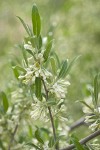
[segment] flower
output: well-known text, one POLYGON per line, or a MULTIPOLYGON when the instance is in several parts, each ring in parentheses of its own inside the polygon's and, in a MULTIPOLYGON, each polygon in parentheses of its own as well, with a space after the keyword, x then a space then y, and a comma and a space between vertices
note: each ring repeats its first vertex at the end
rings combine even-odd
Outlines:
MULTIPOLYGON (((96 109, 93 104, 92 97, 89 97, 85 99, 85 101, 88 105, 90 107, 86 107, 86 105, 83 106, 83 111, 86 115, 85 120, 86 123, 89 123, 89 128, 94 131, 98 129, 100 129, 100 108, 98 105, 96 109)), ((100 93, 98 97, 100 98, 100 93)))
POLYGON ((65 98, 65 97, 67 90, 67 86, 71 84, 67 81, 63 80, 59 79, 61 80, 59 80, 55 83, 53 84, 49 91, 50 92, 56 95, 57 98, 61 99, 65 98))
POLYGON ((33 50, 33 48, 29 40, 28 43, 29 44, 24 44, 24 48, 26 49, 33 50))
POLYGON ((44 80, 48 79, 48 78, 52 77, 52 74, 48 71, 40 66, 40 64, 36 62, 34 65, 31 65, 27 68, 25 68, 26 72, 26 74, 25 75, 21 75, 18 77, 21 81, 22 80, 23 83, 27 85, 27 84, 30 85, 35 83, 35 79, 36 77, 40 77, 44 80))
POLYGON ((33 99, 34 99, 34 103, 32 103, 31 108, 31 113, 30 111, 31 118, 33 118, 35 120, 40 119, 41 120, 45 119, 45 121, 48 120, 47 115, 47 106, 45 98, 41 101, 40 102, 34 94, 33 99))
POLYGON ((92 148, 92 149, 99 150, 100 150, 100 145, 98 140, 96 139, 94 139, 92 143, 89 143, 92 148))

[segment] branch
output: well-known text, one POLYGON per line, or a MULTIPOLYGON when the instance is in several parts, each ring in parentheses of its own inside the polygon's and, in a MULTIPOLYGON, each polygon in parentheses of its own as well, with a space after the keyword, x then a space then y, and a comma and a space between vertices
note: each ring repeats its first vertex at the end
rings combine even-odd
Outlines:
MULTIPOLYGON (((19 125, 17 124, 15 127, 14 132, 13 130, 12 136, 10 140, 10 142, 8 146, 8 150, 11 150, 11 146, 14 140, 15 135, 17 131, 19 125)), ((26 108, 24 108, 21 112, 20 114, 19 121, 21 120, 21 116, 24 111, 26 108)))
POLYGON ((78 127, 80 127, 82 125, 86 125, 85 121, 84 123, 85 119, 83 116, 82 118, 81 118, 75 122, 71 125, 69 131, 71 131, 78 127))
MULTIPOLYGON (((89 141, 98 136, 100 136, 100 130, 98 130, 88 136, 79 141, 79 143, 83 145, 84 144, 85 144, 89 141)), ((72 144, 67 147, 60 150, 71 150, 76 147, 74 146, 76 145, 72 144)))
MULTIPOLYGON (((56 137, 56 133, 54 125, 54 122, 51 110, 51 109, 48 105, 48 109, 50 117, 52 127, 54 139, 55 143, 56 143, 56 139, 57 141, 56 137)), ((42 78, 42 80, 44 87, 46 95, 46 101, 48 101, 48 91, 45 84, 44 80, 42 78)), ((56 147, 56 150, 60 149, 58 148, 58 144, 57 143, 55 147, 56 147)))
POLYGON ((16 133, 18 128, 18 123, 15 127, 14 132, 13 131, 12 135, 8 148, 8 150, 12 149, 11 148, 11 146, 14 140, 14 137, 16 133))

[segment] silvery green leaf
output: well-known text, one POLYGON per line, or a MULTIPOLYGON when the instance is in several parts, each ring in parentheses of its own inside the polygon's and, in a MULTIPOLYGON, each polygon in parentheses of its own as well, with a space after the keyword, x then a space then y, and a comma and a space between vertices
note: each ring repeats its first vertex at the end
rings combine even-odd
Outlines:
POLYGON ((78 138, 74 135, 72 135, 71 138, 72 143, 74 144, 77 149, 78 150, 86 150, 84 148, 79 142, 78 138))
POLYGON ((53 40, 48 43, 47 44, 45 52, 44 50, 44 56, 43 54, 44 60, 45 61, 47 61, 50 54, 50 53, 52 46, 53 40))
POLYGON ((80 102, 82 103, 92 111, 93 111, 95 110, 84 101, 81 100, 80 102))
POLYGON ((17 80, 19 76, 19 73, 16 67, 12 65, 13 72, 16 78, 17 80))
POLYGON ((56 62, 53 56, 52 58, 51 56, 50 60, 53 73, 56 74, 56 62))
POLYGON ((5 93, 2 91, 0 94, 3 101, 3 103, 4 111, 7 112, 9 106, 8 99, 5 93))
POLYGON ((26 49, 26 51, 34 57, 34 52, 33 54, 32 50, 26 49))
POLYGON ((40 34, 41 28, 41 22, 40 17, 37 6, 36 5, 35 3, 32 8, 32 18, 33 32, 35 36, 36 34, 37 38, 40 34))
POLYGON ((39 143, 40 142, 42 144, 44 144, 44 142, 42 138, 41 137, 39 129, 38 128, 35 132, 35 136, 39 143))
POLYGON ((23 46, 24 45, 19 45, 20 48, 22 52, 23 56, 24 59, 27 66, 28 66, 28 62, 26 52, 23 46))
POLYGON ((31 142, 25 144, 28 145, 32 147, 36 148, 36 150, 42 150, 42 149, 33 143, 31 142))
POLYGON ((65 76, 68 75, 68 74, 73 66, 74 64, 80 56, 76 56, 78 57, 74 57, 70 63, 68 63, 68 65, 67 69, 65 73, 65 76))
POLYGON ((55 142, 54 141, 54 137, 50 137, 48 145, 50 148, 54 146, 55 142))
POLYGON ((36 77, 35 82, 35 92, 36 96, 40 101, 41 99, 41 95, 42 97, 41 92, 41 78, 40 77, 36 77))
POLYGON ((52 106, 57 104, 55 100, 51 99, 48 99, 47 104, 48 106, 52 106))
POLYGON ((97 106, 98 100, 98 75, 96 75, 94 79, 94 98, 96 106, 97 106))
POLYGON ((18 16, 17 16, 23 25, 25 29, 29 36, 33 35, 32 34, 30 29, 28 25, 26 24, 25 23, 22 18, 21 18, 18 16))
POLYGON ((41 35, 39 35, 38 40, 38 48, 39 50, 42 46, 42 39, 41 35))
POLYGON ((58 68, 60 68, 60 61, 58 56, 54 51, 53 54, 54 58, 55 57, 57 64, 58 68))
POLYGON ((62 65, 62 66, 58 75, 58 79, 65 77, 65 75, 67 68, 67 60, 65 60, 62 65))
POLYGON ((20 66, 16 65, 17 66, 13 66, 13 68, 17 68, 16 69, 25 73, 26 73, 26 70, 20 66))

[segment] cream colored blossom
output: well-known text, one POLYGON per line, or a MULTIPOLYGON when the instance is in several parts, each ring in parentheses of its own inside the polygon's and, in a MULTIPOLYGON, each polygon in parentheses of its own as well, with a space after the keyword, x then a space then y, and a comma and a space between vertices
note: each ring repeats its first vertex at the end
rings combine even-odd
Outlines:
POLYGON ((54 83, 50 89, 50 92, 56 95, 56 97, 60 99, 65 98, 65 97, 67 90, 67 86, 71 84, 67 81, 63 80, 59 80, 55 83, 54 83))

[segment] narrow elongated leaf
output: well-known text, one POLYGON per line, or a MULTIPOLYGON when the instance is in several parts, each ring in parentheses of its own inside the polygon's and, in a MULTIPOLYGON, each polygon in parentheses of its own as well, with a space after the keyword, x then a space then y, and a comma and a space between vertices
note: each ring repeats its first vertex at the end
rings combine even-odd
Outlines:
POLYGON ((31 125, 28 126, 29 131, 29 135, 32 139, 33 137, 33 131, 31 125))
POLYGON ((67 68, 67 60, 65 60, 62 65, 61 69, 58 75, 58 79, 63 78, 65 75, 67 68))
POLYGON ((43 56, 45 61, 47 61, 48 57, 49 57, 52 46, 53 40, 51 41, 47 44, 46 49, 43 56))
POLYGON ((56 74, 56 62, 53 56, 52 58, 51 56, 50 60, 53 73, 56 74))
POLYGON ((96 75, 94 79, 94 97, 95 103, 97 106, 98 100, 98 75, 96 75))
POLYGON ((19 47, 21 49, 23 57, 27 66, 28 66, 28 62, 26 52, 22 44, 20 44, 19 47))
POLYGON ((16 67, 14 66, 12 66, 13 72, 17 80, 18 80, 19 74, 19 73, 16 67))
POLYGON ((30 36, 34 36, 33 35, 32 31, 29 25, 27 23, 27 27, 30 33, 30 36))
POLYGON ((42 149, 38 147, 38 146, 33 143, 29 143, 25 144, 28 145, 32 147, 36 148, 36 150, 42 150, 42 149))
POLYGON ((72 135, 71 138, 72 143, 76 146, 77 150, 85 150, 83 147, 79 142, 78 138, 76 136, 72 135))
POLYGON ((40 34, 41 28, 41 22, 40 17, 36 4, 34 4, 32 10, 32 18, 33 32, 35 36, 36 34, 37 38, 40 34))
POLYGON ((3 142, 4 141, 0 140, 0 147, 2 150, 6 150, 4 146, 3 147, 3 142))
POLYGON ((38 128, 35 132, 35 136, 38 141, 43 144, 44 144, 44 142, 40 135, 39 129, 38 128))
POLYGON ((51 99, 50 98, 47 102, 48 107, 49 106, 52 106, 57 104, 55 100, 51 99))
POLYGON ((12 68, 16 68, 16 69, 25 73, 26 73, 26 70, 20 66, 16 65, 18 66, 16 66, 12 68))
POLYGON ((1 95, 3 102, 4 111, 7 112, 9 105, 8 100, 6 95, 2 90, 1 95))
POLYGON ((88 105, 85 101, 79 101, 82 103, 91 110, 93 111, 93 108, 88 105))
POLYGON ((73 58, 71 62, 69 63, 66 71, 65 76, 68 75, 68 74, 70 71, 72 67, 77 60, 80 56, 76 56, 78 57, 73 58))
POLYGON ((36 96, 40 101, 41 99, 41 78, 37 77, 36 77, 35 81, 35 85, 36 89, 35 92, 36 96))
POLYGON ((53 54, 57 62, 58 66, 59 69, 60 67, 60 61, 58 56, 54 51, 53 54))
POLYGON ((55 142, 54 141, 54 137, 50 137, 49 142, 48 144, 50 148, 54 146, 55 142))
POLYGON ((28 25, 24 23, 26 22, 22 21, 24 20, 18 16, 17 16, 23 25, 25 29, 29 36, 31 36, 31 33, 28 25))
POLYGON ((33 50, 26 49, 26 51, 34 57, 34 55, 32 51, 33 50))
POLYGON ((42 39, 41 34, 38 38, 38 48, 39 50, 42 46, 42 39))

